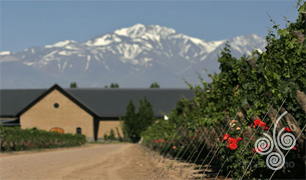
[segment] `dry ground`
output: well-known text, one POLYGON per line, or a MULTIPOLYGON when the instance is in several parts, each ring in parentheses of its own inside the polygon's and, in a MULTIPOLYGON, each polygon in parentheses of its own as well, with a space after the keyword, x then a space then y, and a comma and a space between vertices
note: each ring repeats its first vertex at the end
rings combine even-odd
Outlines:
POLYGON ((82 147, 74 148, 59 149, 40 152, 25 152, 9 154, 5 153, 0 154, 0 179, 59 179, 90 179, 121 180, 119 179, 134 180, 161 179, 172 179, 166 171, 155 161, 139 145, 131 144, 88 144, 82 147))

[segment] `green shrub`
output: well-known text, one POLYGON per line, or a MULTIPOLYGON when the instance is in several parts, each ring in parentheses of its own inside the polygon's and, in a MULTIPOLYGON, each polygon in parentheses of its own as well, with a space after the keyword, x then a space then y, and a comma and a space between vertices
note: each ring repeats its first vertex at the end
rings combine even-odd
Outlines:
POLYGON ((84 135, 76 134, 75 135, 71 134, 60 134, 56 132, 48 132, 43 130, 39 130, 35 128, 31 129, 22 129, 19 127, 6 127, 0 126, 0 137, 1 151, 15 151, 35 149, 53 148, 64 147, 78 146, 86 143, 86 138, 84 135))
POLYGON ((104 134, 103 138, 104 136, 104 141, 114 141, 118 139, 115 137, 115 132, 112 128, 110 131, 110 134, 109 135, 105 134, 104 134))
POLYGON ((105 134, 104 134, 103 138, 104 136, 104 141, 108 141, 108 136, 109 135, 105 134))
POLYGON ((116 140, 115 133, 113 129, 110 130, 110 134, 108 138, 108 139, 112 141, 116 140))

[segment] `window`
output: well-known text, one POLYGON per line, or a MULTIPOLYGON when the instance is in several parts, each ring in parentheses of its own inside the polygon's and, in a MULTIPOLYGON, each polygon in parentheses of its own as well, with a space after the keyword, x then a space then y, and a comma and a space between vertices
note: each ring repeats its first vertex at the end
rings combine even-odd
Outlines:
POLYGON ((59 104, 58 103, 54 103, 54 108, 58 108, 59 106, 59 104))
POLYGON ((77 127, 76 130, 76 134, 82 134, 82 129, 79 127, 77 127))

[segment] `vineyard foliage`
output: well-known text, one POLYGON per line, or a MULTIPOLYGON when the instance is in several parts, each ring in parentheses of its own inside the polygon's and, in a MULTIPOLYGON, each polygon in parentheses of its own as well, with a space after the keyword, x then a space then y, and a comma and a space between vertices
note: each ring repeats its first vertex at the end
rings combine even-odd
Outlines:
POLYGON ((56 132, 48 132, 43 130, 39 130, 35 128, 31 129, 22 129, 19 127, 6 127, 0 126, 0 136, 1 151, 17 151, 24 150, 39 149, 52 148, 67 147, 78 146, 86 143, 86 138, 84 135, 76 134, 75 135, 71 134, 60 134, 56 132))
MULTIPOLYGON (((195 91, 195 96, 192 100, 181 99, 170 114, 168 120, 160 120, 144 133, 144 144, 162 154, 170 154, 176 157, 182 148, 184 153, 179 154, 183 160, 187 158, 202 164, 204 159, 207 165, 212 157, 214 160, 211 164, 217 172, 221 169, 221 174, 237 178, 269 178, 273 171, 267 168, 265 162, 266 157, 254 152, 254 143, 265 132, 271 135, 273 131, 273 116, 268 116, 274 111, 280 115, 279 109, 283 108, 294 117, 301 130, 306 125, 306 114, 297 102, 297 90, 306 94, 306 40, 301 42, 294 32, 298 31, 305 37, 306 22, 301 13, 306 11, 305 1, 299 8, 299 15, 296 21, 287 24, 286 28, 282 29, 271 20, 275 24, 266 37, 267 43, 266 50, 262 52, 253 50, 251 57, 244 56, 239 59, 232 56, 228 45, 223 49, 219 59, 221 73, 209 75, 213 82, 208 83, 201 79, 202 85, 194 86, 188 85, 195 91), (240 140, 232 147, 222 138, 226 134, 240 140), (266 126, 254 126, 254 119, 260 119, 266 126), (211 148, 214 152, 209 155, 211 148), (189 154, 195 152, 195 155, 189 154)), ((304 144, 296 143, 296 150, 291 150, 285 160, 296 163, 294 168, 284 167, 282 171, 277 171, 274 177, 291 177, 300 178, 304 176, 305 163, 304 144)), ((288 121, 283 118, 281 123, 283 127, 289 127, 288 121)), ((305 131, 302 131, 301 137, 304 143, 305 131)))

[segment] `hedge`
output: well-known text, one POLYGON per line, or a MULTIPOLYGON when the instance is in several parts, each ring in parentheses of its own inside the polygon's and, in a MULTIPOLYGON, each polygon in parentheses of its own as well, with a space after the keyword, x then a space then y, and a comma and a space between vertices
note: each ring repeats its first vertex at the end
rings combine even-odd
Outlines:
POLYGON ((70 134, 60 134, 56 132, 48 132, 43 130, 39 130, 35 128, 31 129, 22 129, 19 127, 6 127, 0 126, 0 137, 1 151, 15 151, 28 150, 37 149, 54 148, 65 147, 80 146, 86 142, 86 138, 84 135, 74 134, 76 135, 70 134))

